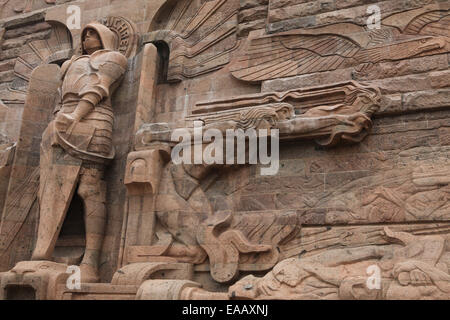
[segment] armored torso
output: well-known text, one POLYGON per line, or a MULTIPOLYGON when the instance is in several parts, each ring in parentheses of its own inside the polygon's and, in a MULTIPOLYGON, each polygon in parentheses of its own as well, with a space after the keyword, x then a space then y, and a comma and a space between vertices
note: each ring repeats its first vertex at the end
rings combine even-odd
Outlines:
POLYGON ((127 60, 121 53, 108 50, 100 50, 90 56, 86 55, 75 57, 63 65, 62 70, 65 74, 62 86, 62 105, 59 112, 69 114, 73 112, 84 95, 89 94, 93 94, 97 97, 99 102, 95 104, 95 108, 77 124, 73 133, 69 135, 64 134, 64 129, 58 128, 57 130, 62 141, 60 141, 60 145, 70 153, 80 156, 84 159, 92 159, 98 156, 100 163, 102 159, 111 159, 115 156, 112 144, 112 134, 114 119, 110 96, 116 88, 126 69, 127 60))

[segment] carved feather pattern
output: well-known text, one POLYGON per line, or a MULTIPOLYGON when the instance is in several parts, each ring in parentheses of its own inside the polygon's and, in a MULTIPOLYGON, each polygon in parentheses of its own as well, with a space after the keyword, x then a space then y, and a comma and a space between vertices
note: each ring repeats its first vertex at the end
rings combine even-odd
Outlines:
POLYGON ((163 23, 153 28, 165 32, 154 32, 150 37, 152 41, 162 40, 169 44, 171 50, 168 74, 168 81, 177 81, 193 77, 219 69, 230 61, 230 53, 238 48, 239 42, 236 37, 237 23, 237 15, 239 7, 239 0, 217 0, 205 2, 190 0, 176 1, 170 12, 169 18, 163 23))
POLYGON ((366 32, 367 42, 354 39, 361 39, 363 32, 359 35, 343 35, 330 33, 330 27, 319 28, 308 30, 292 31, 250 39, 246 52, 232 62, 231 69, 233 76, 244 81, 254 82, 325 71, 330 71, 342 68, 355 67, 360 64, 375 63, 382 61, 394 61, 414 57, 448 52, 450 47, 450 17, 446 11, 433 11, 417 16, 402 31, 388 28, 376 32, 372 31, 366 32), (411 35, 418 35, 412 38, 411 35))
POLYGON ((445 11, 432 11, 424 14, 417 17, 410 22, 404 30, 403 33, 408 34, 417 34, 436 35, 440 35, 450 37, 450 15, 445 11))
POLYGON ((24 54, 18 57, 15 64, 14 71, 16 78, 12 83, 9 89, 11 93, 10 97, 3 100, 6 103, 10 102, 17 103, 24 103, 29 82, 32 71, 38 66, 43 64, 52 63, 69 59, 72 53, 72 40, 70 32, 65 26, 58 24, 54 24, 49 38, 44 40, 36 40, 26 45, 31 49, 31 53, 24 54))
POLYGON ((294 76, 300 74, 330 70, 334 70, 340 67, 350 58, 360 51, 361 47, 355 42, 350 39, 336 35, 295 35, 284 35, 262 38, 254 40, 249 47, 248 54, 240 58, 232 67, 232 72, 235 77, 249 81, 260 81, 266 79, 272 79, 282 77, 294 76))

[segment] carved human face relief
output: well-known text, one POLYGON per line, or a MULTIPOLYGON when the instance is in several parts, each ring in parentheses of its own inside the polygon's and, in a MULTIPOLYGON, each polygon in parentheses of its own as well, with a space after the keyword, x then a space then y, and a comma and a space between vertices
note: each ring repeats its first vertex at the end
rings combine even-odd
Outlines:
POLYGON ((87 29, 83 40, 83 48, 86 53, 90 55, 96 51, 102 49, 102 45, 100 37, 98 33, 93 29, 87 29))

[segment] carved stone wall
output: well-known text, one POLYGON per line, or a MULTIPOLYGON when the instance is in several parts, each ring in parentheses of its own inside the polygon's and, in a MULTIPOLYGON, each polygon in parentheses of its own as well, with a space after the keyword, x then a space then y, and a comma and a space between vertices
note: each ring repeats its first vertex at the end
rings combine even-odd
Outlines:
MULTIPOLYGON (((22 153, 19 159, 27 170, 18 169, 21 175, 25 173, 26 179, 30 179, 34 167, 39 164, 39 145, 42 132, 48 122, 47 116, 53 113, 55 105, 48 105, 46 109, 39 113, 32 111, 31 118, 41 123, 39 127, 27 127, 23 118, 25 103, 31 71, 38 66, 49 63, 60 65, 70 58, 79 45, 80 41, 79 29, 69 30, 67 26, 67 6, 78 5, 81 9, 81 25, 94 21, 101 21, 111 16, 123 17, 135 25, 135 36, 139 30, 147 30, 157 10, 163 1, 153 1, 149 4, 144 1, 113 1, 105 7, 105 2, 89 1, 66 2, 48 5, 46 10, 33 10, 21 13, 14 13, 0 22, 2 49, 0 53, 1 85, 0 99, 3 103, 0 108, 0 133, 9 139, 4 142, 16 143, 23 139, 32 142, 33 148, 22 153), (99 11, 100 7, 111 14, 105 15, 99 11)), ((116 157, 105 175, 110 189, 107 202, 108 221, 102 260, 101 275, 104 281, 111 279, 116 269, 126 190, 123 181, 126 158, 133 140, 132 126, 135 120, 135 110, 141 66, 142 52, 134 52, 129 61, 129 68, 120 88, 116 91, 114 142, 116 157)), ((2 256, 0 264, 2 271, 12 268, 18 260, 30 260, 37 233, 38 206, 34 196, 30 196, 32 208, 13 215, 12 220, 19 221, 14 239, 7 239, 14 244, 8 246, 6 256, 2 256)), ((14 191, 22 181, 22 177, 17 181, 13 181, 15 188, 10 185, 9 194, 12 200, 20 196, 14 191)), ((2 187, 8 188, 8 181, 2 181, 2 187)), ((39 1, 32 1, 36 6, 39 1)), ((5 191, 4 197, 8 198, 5 191)))
MULTIPOLYGON (((41 135, 53 115, 54 103, 39 109, 30 100, 31 73, 39 66, 60 65, 80 48, 80 30, 67 28, 67 6, 78 5, 82 11, 81 25, 97 20, 114 29, 128 59, 128 69, 112 100, 115 120, 112 141, 117 154, 105 171, 107 223, 100 264, 101 284, 84 284, 81 291, 68 290, 60 280, 46 280, 54 298, 181 298, 268 299, 273 298, 392 299, 425 297, 416 278, 419 271, 432 297, 450 299, 449 281, 450 259, 450 1, 435 0, 319 0, 196 0, 24 1, 23 9, 13 7, 12 0, 0 2, 0 214, 0 271, 10 271, 18 262, 30 260, 36 239, 40 210, 36 199, 41 135), (273 176, 260 175, 261 165, 191 167, 173 164, 169 154, 175 143, 169 136, 176 129, 192 130, 195 119, 212 128, 280 128, 280 170, 273 176), (387 292, 367 292, 359 287, 369 265, 381 265, 387 292), (367 26, 369 5, 377 5, 381 12, 380 30, 367 26), (332 283, 325 292, 304 293, 325 283, 332 283), (267 289, 275 282, 281 287, 278 293, 267 289)), ((10 274, 22 272, 21 264, 0 279, 14 279, 10 274)), ((63 268, 51 265, 58 276, 63 268)), ((77 246, 76 242, 61 245, 77 246)))

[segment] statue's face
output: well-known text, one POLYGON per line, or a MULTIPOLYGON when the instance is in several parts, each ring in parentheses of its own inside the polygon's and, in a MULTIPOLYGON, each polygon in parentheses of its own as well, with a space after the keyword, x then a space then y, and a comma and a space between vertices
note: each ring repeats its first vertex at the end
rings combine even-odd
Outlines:
POLYGON ((83 47, 85 52, 90 55, 91 54, 98 50, 102 50, 102 45, 100 37, 98 33, 93 29, 87 29, 83 40, 83 47))

